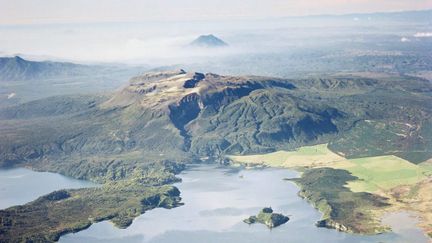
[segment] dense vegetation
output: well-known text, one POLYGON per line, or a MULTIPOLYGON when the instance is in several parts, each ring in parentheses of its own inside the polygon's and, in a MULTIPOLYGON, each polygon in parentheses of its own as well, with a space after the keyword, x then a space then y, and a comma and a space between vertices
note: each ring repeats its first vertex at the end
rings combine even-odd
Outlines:
POLYGON ((291 149, 309 144, 330 142, 330 149, 352 158, 388 154, 396 154, 416 163, 426 160, 432 155, 430 133, 432 102, 430 82, 417 78, 401 78, 393 80, 380 80, 360 78, 341 78, 290 80, 256 77, 234 77, 211 74, 199 75, 180 71, 148 74, 134 78, 127 87, 111 96, 99 97, 54 97, 3 109, 0 113, 0 128, 3 136, 0 141, 0 166, 10 166, 27 162, 42 169, 56 170, 57 166, 47 161, 66 161, 79 167, 102 163, 126 157, 143 158, 147 161, 166 159, 180 161, 192 160, 204 156, 222 157, 226 154, 243 154, 269 152, 281 149, 291 149), (184 83, 195 79, 193 87, 184 87, 184 83), (42 159, 46 162, 31 163, 42 159), (73 156, 80 156, 79 162, 73 156))
POLYGON ((299 194, 307 200, 323 213, 323 219, 317 223, 317 226, 322 227, 334 228, 345 232, 364 233, 374 233, 381 232, 385 230, 373 216, 374 210, 381 210, 389 205, 387 199, 370 193, 362 192, 353 192, 346 186, 347 182, 356 180, 358 178, 351 175, 349 171, 329 168, 319 168, 307 170, 303 173, 301 178, 291 179, 301 187, 299 194))
POLYGON ((133 174, 124 179, 108 182, 99 187, 91 188, 61 190, 50 193, 22 206, 16 206, 0 211, 0 242, 48 242, 57 241, 61 235, 72 232, 76 232, 88 227, 93 223, 105 220, 111 220, 118 228, 124 228, 130 225, 133 219, 148 210, 157 207, 169 208, 178 206, 180 201, 180 191, 174 186, 164 185, 178 180, 173 175, 174 171, 170 171, 167 164, 155 164, 144 169, 135 169, 133 174))
MULTIPOLYGON (((246 155, 284 150, 290 151, 272 153, 272 165, 281 166, 291 165, 310 167, 297 182, 302 188, 301 194, 324 213, 324 219, 317 225, 351 232, 372 233, 384 230, 375 220, 373 211, 388 208, 387 203, 418 212, 423 216, 421 227, 431 233, 430 203, 431 199, 430 163, 432 143, 432 69, 431 38, 418 38, 412 34, 429 29, 431 10, 416 12, 315 17, 309 18, 306 26, 298 25, 305 19, 286 18, 271 22, 272 30, 251 34, 249 27, 244 34, 231 34, 227 36, 235 49, 248 42, 253 51, 234 51, 234 55, 197 56, 176 67, 234 75, 255 74, 281 77, 222 76, 214 74, 188 73, 182 71, 155 73, 136 76, 123 90, 107 94, 122 85, 124 80, 148 68, 117 65, 80 65, 69 63, 28 61, 18 57, 0 58, 0 168, 26 166, 36 170, 50 171, 101 183, 101 187, 73 190, 62 190, 43 196, 34 202, 0 211, 0 241, 54 241, 64 233, 78 231, 97 221, 110 220, 120 227, 126 227, 138 215, 151 208, 176 206, 179 192, 168 184, 178 180, 174 175, 184 168, 185 163, 201 161, 211 155, 210 161, 226 162, 226 155, 246 155), (291 151, 304 145, 319 144, 326 144, 335 154, 328 155, 327 146, 301 148, 299 157, 291 151), (340 169, 314 168, 338 159, 340 169), (386 190, 383 197, 372 195, 379 190, 386 190), (102 94, 63 96, 89 92, 102 94), (324 29, 315 29, 314 24, 329 26, 324 29), (334 22, 345 24, 335 28, 334 22), (394 159, 393 154, 407 160, 394 159)), ((198 46, 225 45, 213 36, 205 36, 198 41, 198 46)), ((265 156, 254 156, 256 162, 261 163, 265 156)), ((254 25, 258 31, 263 22, 256 21, 254 25)), ((159 70, 173 69, 170 65, 159 70)))
POLYGON ((276 213, 274 213, 272 208, 264 208, 255 216, 251 216, 243 221, 246 222, 244 223, 251 224, 258 223, 265 224, 268 228, 272 228, 277 227, 289 221, 289 217, 282 214, 276 213))
POLYGON ((309 172, 318 169, 333 169, 338 173, 326 174, 330 181, 336 182, 341 179, 348 179, 342 187, 331 188, 333 194, 342 195, 346 198, 340 200, 328 193, 323 196, 317 192, 325 193, 329 185, 326 181, 322 183, 308 183, 303 188, 302 195, 309 196, 308 200, 314 203, 323 214, 323 219, 317 225, 323 227, 337 228, 342 231, 355 232, 336 218, 341 216, 336 213, 329 213, 333 208, 327 206, 326 197, 331 197, 331 202, 338 201, 348 207, 352 206, 355 210, 346 210, 343 217, 355 219, 355 215, 360 212, 367 215, 367 219, 355 221, 356 228, 365 233, 370 233, 369 228, 373 222, 375 230, 381 230, 379 223, 384 213, 405 210, 421 215, 419 225, 426 233, 431 231, 432 219, 428 211, 431 198, 430 189, 432 185, 432 169, 430 160, 417 164, 408 161, 394 155, 389 155, 348 159, 328 149, 326 144, 302 147, 293 151, 280 151, 264 154, 236 156, 228 156, 234 162, 250 166, 261 165, 295 169, 304 173, 301 182, 311 182, 315 181, 316 173, 309 172), (352 200, 356 200, 355 193, 367 193, 363 195, 374 195, 386 199, 387 207, 367 208, 360 204, 352 204, 352 200), (345 178, 348 174, 351 177, 345 178))
MULTIPOLYGON (((42 235, 34 236, 55 239, 59 234, 88 227, 90 215, 100 220, 109 219, 121 226, 127 226, 133 218, 150 208, 160 205, 159 201, 147 206, 142 205, 143 196, 166 195, 161 186, 175 181, 174 174, 182 169, 185 163, 201 161, 201 158, 210 156, 213 160, 224 163, 228 154, 246 154, 268 152, 283 149, 290 150, 308 144, 329 143, 333 151, 351 158, 373 155, 396 154, 416 163, 430 157, 431 94, 432 84, 420 78, 377 79, 350 77, 303 79, 284 79, 248 76, 239 77, 192 73, 178 71, 149 73, 133 78, 127 86, 118 92, 101 96, 58 96, 0 109, 0 167, 27 166, 37 170, 52 171, 77 178, 91 180, 105 184, 99 189, 68 190, 61 193, 59 203, 48 200, 37 200, 26 205, 1 211, 4 234, 31 237, 39 231, 42 235), (70 215, 66 212, 102 201, 107 201, 95 211, 83 209, 82 214, 70 215), (37 220, 46 222, 47 231, 42 231, 33 224, 37 220), (22 228, 9 224, 24 221, 30 223, 22 228), (120 197, 131 212, 116 204, 120 197), (58 228, 59 221, 68 223, 58 228), (33 217, 35 221, 27 220, 26 215, 33 217), (385 142, 390 146, 379 146, 385 142), (106 190, 113 190, 109 196, 106 190)), ((363 224, 372 219, 367 211, 386 206, 385 199, 368 193, 353 192, 343 185, 356 178, 344 170, 318 169, 306 172, 298 182, 303 188, 303 195, 328 214, 328 219, 319 224, 329 227, 346 227, 346 231, 371 233, 378 229, 374 223, 363 224)))

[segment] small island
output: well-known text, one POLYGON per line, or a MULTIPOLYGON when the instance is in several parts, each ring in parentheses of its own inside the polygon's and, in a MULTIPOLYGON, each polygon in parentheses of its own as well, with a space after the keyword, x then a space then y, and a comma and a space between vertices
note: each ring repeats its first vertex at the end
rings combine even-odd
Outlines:
POLYGON ((278 213, 273 213, 273 209, 270 207, 266 207, 261 210, 256 216, 251 216, 243 221, 246 223, 249 224, 259 223, 264 224, 269 228, 272 228, 277 227, 289 221, 289 217, 286 216, 278 213))

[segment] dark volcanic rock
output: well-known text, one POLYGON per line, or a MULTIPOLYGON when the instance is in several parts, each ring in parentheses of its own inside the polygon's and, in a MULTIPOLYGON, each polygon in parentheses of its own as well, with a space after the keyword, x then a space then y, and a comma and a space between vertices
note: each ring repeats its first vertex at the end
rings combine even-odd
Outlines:
POLYGON ((185 88, 195 88, 198 83, 199 82, 205 78, 205 75, 201 73, 198 73, 196 72, 191 79, 185 81, 185 82, 183 86, 185 88))

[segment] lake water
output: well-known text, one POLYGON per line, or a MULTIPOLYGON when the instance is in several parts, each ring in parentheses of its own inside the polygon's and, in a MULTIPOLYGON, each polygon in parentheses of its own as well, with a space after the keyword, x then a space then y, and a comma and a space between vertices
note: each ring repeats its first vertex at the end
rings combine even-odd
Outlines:
POLYGON ((80 242, 126 242, 130 243, 139 242, 211 243, 230 242, 285 242, 410 242, 428 242, 427 238, 415 226, 415 221, 407 222, 413 219, 406 216, 400 224, 406 225, 405 229, 397 229, 393 232, 374 236, 362 236, 343 233, 328 229, 315 227, 314 223, 320 219, 320 214, 306 202, 297 196, 298 189, 292 182, 282 180, 298 176, 296 172, 283 169, 263 169, 245 170, 229 168, 220 168, 212 166, 200 166, 190 168, 179 175, 184 181, 175 185, 180 189, 185 205, 174 209, 155 209, 147 212, 134 220, 133 224, 126 229, 118 229, 108 222, 103 222, 92 225, 89 229, 73 234, 66 235, 59 240, 63 243, 80 242), (290 216, 290 222, 271 230, 262 224, 246 225, 242 220, 256 213, 265 206, 270 206, 276 211, 290 216))
POLYGON ((419 221, 418 217, 414 214, 409 212, 401 211, 403 212, 395 212, 384 215, 382 222, 387 225, 391 226, 393 232, 395 232, 400 237, 398 238, 400 242, 431 242, 431 240, 426 236, 424 234, 416 225, 419 221))
POLYGON ((0 170, 0 210, 11 206, 24 204, 34 200, 43 195, 59 189, 79 188, 95 186, 95 184, 87 181, 79 180, 63 176, 59 174, 46 172, 37 172, 23 168, 0 170))

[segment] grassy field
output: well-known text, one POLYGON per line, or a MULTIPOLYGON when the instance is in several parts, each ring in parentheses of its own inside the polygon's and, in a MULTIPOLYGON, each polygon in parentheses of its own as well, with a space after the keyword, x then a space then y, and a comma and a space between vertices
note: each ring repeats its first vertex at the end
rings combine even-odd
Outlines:
POLYGON ((240 156, 229 156, 229 158, 236 162, 240 163, 251 164, 262 164, 274 167, 285 167, 289 168, 302 167, 315 167, 328 166, 347 159, 333 152, 328 149, 326 144, 321 144, 319 145, 302 147, 294 151, 279 151, 271 153, 265 154, 252 155, 240 156))
POLYGON ((393 155, 383 156, 368 157, 356 159, 347 159, 335 153, 328 149, 326 144, 302 147, 294 151, 278 151, 273 153, 256 155, 240 156, 229 156, 234 162, 249 164, 262 164, 274 167, 278 167, 295 168, 300 167, 313 168, 328 167, 336 169, 343 169, 348 171, 354 176, 360 179, 348 182, 347 186, 354 192, 375 192, 379 190, 388 190, 395 187, 403 185, 413 185, 425 179, 432 174, 432 163, 424 163, 417 165, 393 155))
POLYGON ((374 192, 380 190, 384 191, 403 185, 414 185, 428 177, 432 172, 431 168, 416 165, 398 157, 391 155, 387 156, 380 156, 346 160, 335 165, 334 168, 338 168, 348 170, 350 173, 359 178, 359 180, 348 183, 348 186, 352 191, 359 192, 363 191, 368 192, 374 192))
POLYGON ((336 228, 340 227, 353 232, 379 232, 384 229, 379 224, 383 212, 400 211, 410 211, 416 213, 420 218, 419 225, 428 235, 432 235, 432 215, 429 210, 432 206, 432 159, 416 164, 393 155, 368 157, 353 159, 347 159, 331 151, 326 144, 313 146, 303 147, 293 151, 280 151, 267 154, 243 156, 228 156, 234 162, 249 165, 263 165, 297 169, 302 168, 303 173, 301 178, 295 180, 301 188, 300 194, 304 197, 323 213, 323 218, 320 222, 327 227, 336 228), (376 206, 377 199, 383 206, 376 206))
POLYGON ((424 162, 419 164, 419 166, 425 169, 432 171, 432 158, 424 162))

